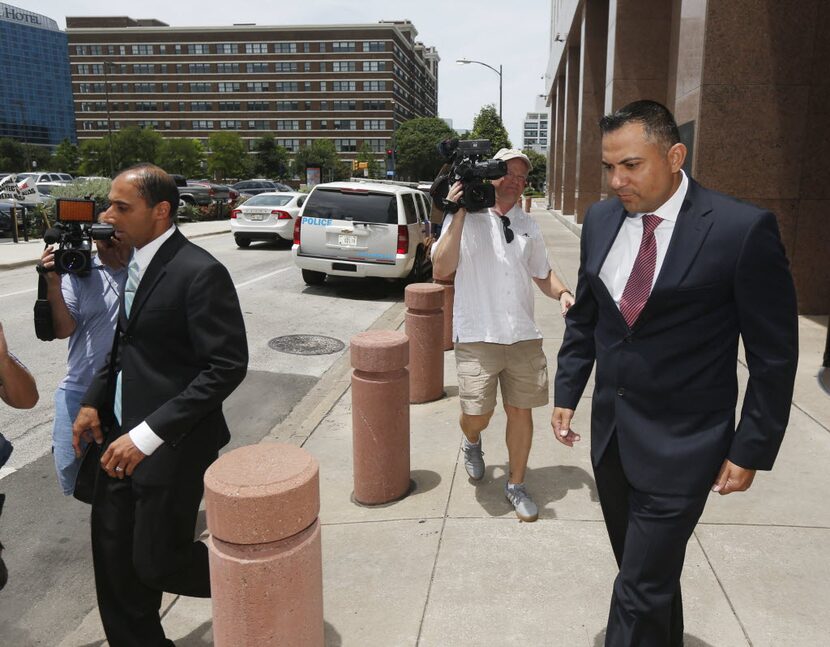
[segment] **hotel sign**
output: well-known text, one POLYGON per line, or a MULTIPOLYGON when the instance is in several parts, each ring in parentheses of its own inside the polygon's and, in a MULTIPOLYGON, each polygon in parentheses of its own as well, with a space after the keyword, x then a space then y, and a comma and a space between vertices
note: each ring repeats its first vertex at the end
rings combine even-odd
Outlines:
POLYGON ((54 19, 3 3, 0 3, 0 20, 7 22, 17 23, 23 25, 55 31, 61 31, 54 19))

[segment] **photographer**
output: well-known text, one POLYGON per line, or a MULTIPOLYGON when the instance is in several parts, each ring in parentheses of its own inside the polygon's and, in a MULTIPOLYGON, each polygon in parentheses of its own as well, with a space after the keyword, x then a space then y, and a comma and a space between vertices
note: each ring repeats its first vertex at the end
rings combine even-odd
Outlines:
POLYGON ((432 252, 434 275, 447 278, 455 272, 455 295, 453 315, 453 335, 462 411, 460 421, 466 470, 472 481, 479 481, 485 473, 480 434, 489 424, 496 402, 496 386, 500 383, 507 420, 506 438, 509 460, 509 473, 505 488, 506 497, 522 521, 536 521, 539 511, 524 487, 524 479, 533 433, 532 408, 548 404, 547 362, 542 347, 542 336, 533 319, 533 282, 546 295, 560 301, 563 315, 573 303, 573 295, 551 270, 543 238, 537 223, 517 206, 532 166, 526 155, 515 149, 500 149, 493 159, 506 162, 507 174, 491 181, 495 191, 495 204, 489 209, 468 212, 458 204, 466 194, 463 182, 457 182, 450 188, 445 202, 447 209, 441 235, 432 252))
POLYGON ((132 252, 131 246, 113 237, 108 240, 95 240, 98 253, 91 261, 91 271, 86 275, 72 273, 60 274, 54 271, 54 247, 48 246, 41 256, 41 267, 48 271, 42 273, 47 283, 47 299, 50 305, 55 337, 61 339, 69 338, 67 368, 66 374, 55 392, 55 413, 53 431, 53 453, 59 485, 66 496, 73 493, 81 459, 76 457, 72 444, 72 425, 79 411, 82 397, 89 386, 95 371, 103 364, 111 347, 119 306, 119 298, 127 278, 126 266, 132 252))

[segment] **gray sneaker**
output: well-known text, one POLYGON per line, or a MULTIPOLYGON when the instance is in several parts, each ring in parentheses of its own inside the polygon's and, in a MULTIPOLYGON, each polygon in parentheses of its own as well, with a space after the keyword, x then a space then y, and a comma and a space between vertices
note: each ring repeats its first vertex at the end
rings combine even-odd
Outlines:
POLYGON ((477 444, 471 444, 465 436, 463 439, 462 448, 464 455, 464 462, 465 468, 470 478, 477 481, 482 479, 485 471, 485 465, 483 459, 482 442, 480 437, 477 444))
POLYGON ((513 506, 517 516, 521 520, 527 522, 535 522, 538 518, 538 508, 527 492, 524 483, 516 484, 510 484, 508 481, 505 485, 505 495, 507 499, 513 506))

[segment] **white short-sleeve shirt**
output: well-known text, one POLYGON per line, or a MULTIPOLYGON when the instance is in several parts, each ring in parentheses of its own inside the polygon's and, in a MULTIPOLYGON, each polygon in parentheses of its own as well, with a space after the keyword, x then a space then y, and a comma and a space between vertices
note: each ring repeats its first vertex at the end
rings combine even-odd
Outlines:
MULTIPOLYGON (((534 320, 534 298, 532 277, 545 279, 551 270, 541 230, 533 218, 515 205, 506 215, 515 239, 507 244, 502 223, 497 214, 491 210, 468 213, 465 219, 460 249, 460 257, 455 279, 455 293, 453 315, 453 339, 457 342, 485 342, 507 344, 543 337, 534 320)), ((443 223, 442 236, 433 248, 439 247, 453 218, 448 213, 443 223)))

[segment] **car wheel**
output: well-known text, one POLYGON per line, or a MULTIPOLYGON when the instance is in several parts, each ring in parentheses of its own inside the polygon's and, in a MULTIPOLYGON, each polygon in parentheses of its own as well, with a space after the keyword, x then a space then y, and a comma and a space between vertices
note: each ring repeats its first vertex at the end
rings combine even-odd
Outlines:
POLYGON ((306 284, 310 286, 315 286, 322 285, 326 278, 326 273, 302 269, 301 271, 303 279, 306 284))
POLYGON ((248 248, 251 243, 250 239, 239 236, 235 236, 235 241, 238 247, 243 248, 248 248))

